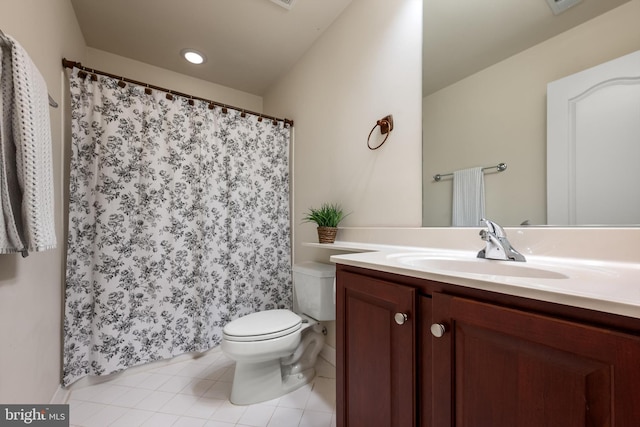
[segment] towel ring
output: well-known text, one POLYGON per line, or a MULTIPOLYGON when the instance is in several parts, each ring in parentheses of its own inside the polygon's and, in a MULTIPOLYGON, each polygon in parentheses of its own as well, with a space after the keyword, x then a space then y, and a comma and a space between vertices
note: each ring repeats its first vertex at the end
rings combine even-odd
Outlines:
POLYGON ((370 150, 376 150, 382 146, 387 140, 390 134, 393 129, 393 120, 392 115, 389 115, 377 121, 376 123, 369 133, 367 141, 367 145, 370 150), (370 143, 370 138, 374 131, 379 125, 381 134, 386 134, 384 139, 378 146, 372 147, 370 143))

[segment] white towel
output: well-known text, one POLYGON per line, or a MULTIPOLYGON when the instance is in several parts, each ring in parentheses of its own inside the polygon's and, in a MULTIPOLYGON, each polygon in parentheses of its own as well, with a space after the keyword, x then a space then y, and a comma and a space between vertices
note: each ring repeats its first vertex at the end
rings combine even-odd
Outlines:
POLYGON ((479 226, 481 218, 485 217, 484 175, 481 167, 477 167, 453 172, 453 193, 452 226, 479 226))
POLYGON ((2 215, 0 215, 0 253, 15 252, 20 250, 24 247, 23 238, 21 234, 22 227, 20 209, 21 198, 15 165, 16 157, 16 149, 13 140, 12 124, 13 94, 12 57, 10 40, 0 40, 0 168, 0 207, 2 215))
POLYGON ((51 133, 49 117, 48 91, 44 79, 26 52, 16 40, 9 36, 4 36, 1 44, 2 64, 0 71, 0 81, 2 96, 0 131, 0 190, 2 213, 0 236, 0 253, 5 253, 46 250, 56 247, 55 227, 51 133))

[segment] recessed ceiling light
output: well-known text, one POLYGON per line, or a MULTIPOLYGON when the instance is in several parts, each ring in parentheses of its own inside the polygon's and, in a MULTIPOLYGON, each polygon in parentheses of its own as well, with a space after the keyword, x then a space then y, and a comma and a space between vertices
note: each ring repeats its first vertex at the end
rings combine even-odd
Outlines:
POLYGON ((200 64, 204 63, 206 59, 204 55, 192 49, 183 49, 181 52, 182 56, 189 62, 195 64, 200 64))

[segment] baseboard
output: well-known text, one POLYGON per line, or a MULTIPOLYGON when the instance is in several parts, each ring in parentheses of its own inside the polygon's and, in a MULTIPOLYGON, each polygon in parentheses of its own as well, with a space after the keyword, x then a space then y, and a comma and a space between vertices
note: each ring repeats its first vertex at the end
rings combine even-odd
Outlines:
POLYGON ((325 343, 320 353, 320 356, 333 366, 335 367, 336 365, 336 352, 335 348, 331 347, 325 343))
POLYGON ((52 404, 64 404, 68 402, 68 399, 71 392, 71 390, 63 388, 60 384, 56 391, 51 399, 49 403, 52 404))

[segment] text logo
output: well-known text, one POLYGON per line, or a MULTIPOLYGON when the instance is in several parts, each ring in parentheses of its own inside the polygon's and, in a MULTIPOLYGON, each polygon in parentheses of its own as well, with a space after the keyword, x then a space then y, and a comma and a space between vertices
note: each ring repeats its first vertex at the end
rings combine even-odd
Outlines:
POLYGON ((69 427, 69 405, 17 405, 0 405, 0 427, 34 426, 41 427, 69 427))

